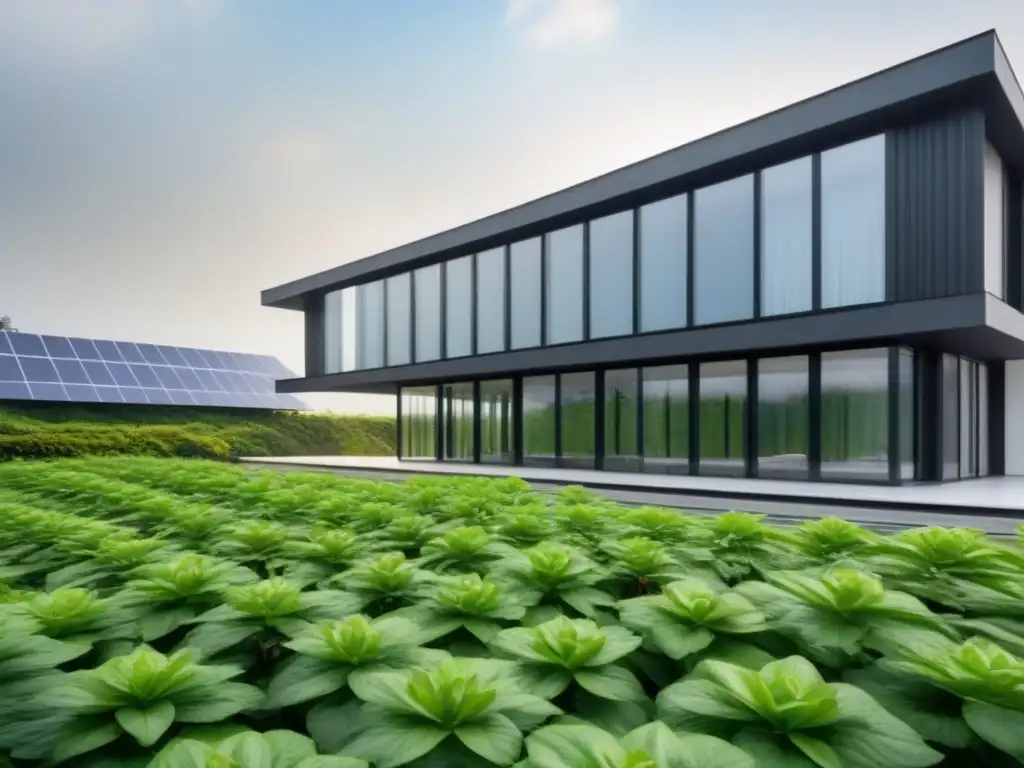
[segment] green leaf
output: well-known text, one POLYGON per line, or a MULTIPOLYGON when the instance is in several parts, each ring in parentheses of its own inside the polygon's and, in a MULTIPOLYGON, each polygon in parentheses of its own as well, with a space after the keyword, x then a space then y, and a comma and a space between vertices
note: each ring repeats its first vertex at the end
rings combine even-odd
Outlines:
POLYGON ((295 768, 305 759, 316 755, 316 747, 314 741, 309 737, 292 731, 282 730, 264 732, 263 737, 270 747, 273 756, 271 768, 295 768))
POLYGON ((273 755, 269 743, 259 734, 251 732, 245 732, 229 738, 216 751, 220 754, 231 757, 238 765, 247 768, 272 768, 273 755))
POLYGON ((449 735, 449 731, 435 726, 411 720, 385 716, 381 716, 369 727, 355 736, 342 751, 342 755, 360 758, 374 764, 375 768, 397 768, 425 755, 435 748, 449 735))
POLYGON ((680 758, 672 764, 678 768, 754 768, 754 761, 747 753, 735 746, 719 738, 701 734, 684 734, 678 736, 680 758))
POLYGON ((468 619, 463 622, 463 626, 480 641, 485 644, 490 642, 502 629, 499 623, 492 621, 477 619, 468 619))
POLYGON ((550 665, 538 665, 524 665, 518 675, 519 688, 524 692, 547 700, 551 700, 566 690, 573 680, 573 674, 568 670, 550 665))
POLYGON ((833 749, 826 743, 821 740, 805 734, 790 732, 789 737, 791 742, 802 752, 822 768, 844 768, 843 764, 833 749))
POLYGON ((715 635, 708 629, 701 627, 689 627, 682 624, 666 622, 652 626, 650 630, 651 637, 656 645, 668 656, 673 659, 678 660, 703 650, 714 641, 715 635))
POLYGON ((348 678, 350 667, 335 664, 311 657, 296 655, 271 680, 267 689, 267 708, 277 709, 305 702, 328 695, 344 687, 348 678))
POLYGON ((124 732, 116 723, 99 724, 94 721, 80 721, 64 729, 51 754, 51 762, 55 764, 83 755, 100 748, 116 740, 124 732))
POLYGON ((615 662, 637 649, 642 644, 642 638, 621 626, 612 625, 601 627, 606 639, 603 648, 583 665, 588 668, 601 667, 615 662))
POLYGON ((180 607, 161 610, 157 610, 142 617, 139 623, 139 630, 143 641, 148 643, 160 639, 194 618, 195 614, 194 610, 188 607, 180 607))
POLYGON ((998 749, 1012 756, 1019 761, 1024 762, 1024 713, 976 701, 964 701, 963 714, 968 726, 984 740, 998 749))
POLYGON ((372 723, 377 715, 367 713, 362 709, 360 700, 354 699, 341 704, 329 703, 329 700, 313 706, 306 718, 306 729, 315 740, 321 752, 330 753, 337 753, 358 733, 372 723))
POLYGON ((115 713, 115 718, 118 724, 142 746, 147 747, 156 743, 172 724, 175 718, 175 707, 171 701, 162 700, 145 709, 129 708, 118 709, 115 713))
POLYGON ((626 751, 613 736, 599 728, 588 724, 559 724, 538 729, 526 738, 526 747, 529 758, 528 765, 532 768, 572 768, 608 765, 622 765, 626 757, 626 751))
POLYGON ((295 768, 369 768, 368 764, 362 759, 338 756, 322 756, 314 756, 303 759, 300 763, 296 764, 295 768))
MULTIPOLYGON (((732 743, 753 759, 755 768, 819 768, 816 764, 795 747, 785 736, 771 734, 767 732, 750 728, 746 728, 738 732, 732 743)), ((875 768, 888 768, 888 764, 882 763, 875 768)))
POLYGON ((539 663, 550 664, 550 659, 534 650, 535 633, 533 628, 523 627, 519 627, 505 630, 497 634, 489 643, 490 647, 497 650, 510 657, 539 663))
MULTIPOLYGON (((574 716, 617 737, 621 737, 649 722, 652 718, 654 707, 650 699, 639 702, 623 702, 600 698, 580 689, 573 696, 572 708, 574 716)), ((557 718, 558 723, 566 718, 557 718)))
POLYGON ((623 667, 612 665, 608 665, 597 669, 579 669, 575 671, 573 676, 576 682, 583 688, 596 696, 617 701, 637 701, 645 698, 643 687, 633 673, 623 667))
POLYGON ((262 627, 258 623, 247 621, 237 622, 214 622, 201 624, 188 633, 181 645, 185 647, 195 648, 205 657, 211 656, 233 647, 261 631, 262 627))
POLYGON ((388 670, 352 676, 349 681, 350 690, 360 699, 388 711, 408 714, 432 719, 432 715, 420 706, 408 693, 409 677, 405 673, 388 670))
POLYGON ((522 749, 523 737, 516 725, 506 716, 499 714, 491 714, 455 728, 455 735, 464 745, 475 753, 497 765, 508 766, 517 760, 522 749))
POLYGON ((711 681, 698 679, 680 681, 662 690, 657 698, 657 707, 659 719, 663 720, 673 729, 682 731, 701 730, 707 718, 740 722, 757 720, 757 716, 749 710, 735 705, 731 700, 726 698, 721 689, 711 681))
POLYGON ((160 752, 146 768, 206 768, 208 760, 215 752, 213 746, 189 739, 173 742, 160 752))
POLYGON ((195 689, 174 695, 171 699, 175 705, 177 721, 185 723, 215 723, 227 719, 240 712, 257 709, 263 704, 264 694, 256 687, 241 683, 226 682, 215 687, 195 689))

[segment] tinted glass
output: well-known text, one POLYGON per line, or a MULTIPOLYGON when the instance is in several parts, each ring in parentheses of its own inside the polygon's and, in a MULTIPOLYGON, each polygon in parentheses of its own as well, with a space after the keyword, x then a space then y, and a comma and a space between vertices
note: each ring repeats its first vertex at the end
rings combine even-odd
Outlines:
POLYGON ((640 412, 639 395, 639 369, 625 369, 605 372, 604 392, 605 452, 605 469, 635 470, 640 468, 640 462, 638 446, 638 425, 640 412))
POLYGON ((403 388, 401 392, 402 404, 402 436, 401 457, 406 458, 417 458, 432 459, 436 457, 436 425, 437 395, 435 386, 423 387, 403 388))
POLYGON ((0 355, 0 382, 7 382, 24 381, 24 377, 16 357, 9 355, 0 355))
POLYGON ((835 480, 887 480, 889 475, 888 460, 888 430, 889 408, 888 371, 888 348, 823 353, 822 357, 821 474, 823 478, 835 480))
POLYGON ((822 306, 833 307, 883 301, 885 297, 885 137, 880 135, 824 152, 821 160, 822 306))
POLYGON ((547 234, 546 283, 545 297, 547 325, 546 342, 550 345, 583 340, 583 225, 578 225, 547 234))
POLYGON ((89 380, 83 367, 81 362, 74 360, 61 359, 53 361, 60 379, 64 384, 90 384, 89 380))
POLYGON ((358 370, 360 360, 361 338, 359 330, 359 288, 355 286, 341 290, 341 364, 343 372, 358 370))
POLYGON ((761 312, 764 316, 809 311, 812 307, 812 161, 807 157, 765 170, 762 175, 761 196, 761 312))
POLYGON ((626 211, 590 221, 589 240, 590 258, 589 281, 590 339, 626 335, 633 333, 633 211, 626 211))
POLYGON ((914 351, 907 349, 899 349, 899 408, 900 478, 906 480, 916 479, 916 388, 914 351))
POLYGON ((645 367, 642 372, 643 382, 643 450, 645 471, 684 474, 689 472, 690 415, 689 410, 689 369, 687 365, 645 367))
POLYGON ((411 362, 411 277, 408 272, 387 279, 386 287, 387 293, 387 365, 404 365, 411 362))
POLYGON ((512 464, 514 459, 513 414, 514 403, 513 398, 513 384, 511 379, 481 381, 480 390, 481 453, 481 462, 512 464))
POLYGON ((523 423, 524 457, 526 465, 553 465, 555 457, 555 417, 556 409, 555 376, 539 376, 523 378, 523 423))
POLYGON ((686 326, 687 304, 687 259, 688 195, 681 195, 644 206, 639 211, 640 331, 653 331, 686 326))
POLYGON ((56 358, 76 358, 77 356, 70 342, 67 338, 50 336, 42 336, 41 338, 49 356, 56 358))
POLYGON ((358 286, 358 322, 357 327, 360 339, 358 347, 358 368, 363 369, 378 368, 384 365, 385 324, 384 309, 384 284, 382 280, 358 286))
POLYGON ((414 274, 415 306, 415 355, 416 363, 440 359, 441 353, 441 264, 436 264, 416 270, 414 274))
POLYGON ((541 304, 542 286, 541 259, 541 238, 535 238, 514 244, 510 247, 511 349, 518 349, 539 346, 541 342, 541 304))
POLYGON ((560 383, 561 405, 561 441, 560 464, 564 466, 574 466, 587 467, 593 465, 595 444, 595 374, 588 372, 580 373, 562 374, 560 383))
POLYGON ((447 384, 442 387, 442 435, 443 457, 450 460, 465 461, 472 461, 474 457, 473 424, 474 420, 474 408, 473 385, 470 383, 447 384))
POLYGON ((472 255, 446 262, 446 357, 451 358, 472 355, 472 255))
POLYGON ((59 377, 52 361, 47 358, 27 357, 20 357, 18 359, 25 376, 25 379, 29 382, 60 382, 59 377))
POLYGON ((700 379, 699 400, 699 444, 700 448, 699 463, 700 474, 738 476, 745 473, 744 448, 746 435, 747 365, 744 360, 701 364, 699 368, 700 379))
POLYGON ((324 300, 324 331, 325 373, 341 372, 342 341, 341 290, 327 293, 324 300))
POLYGON ((505 250, 503 247, 482 252, 477 255, 477 355, 505 350, 505 250))
POLYGON ((809 471, 809 361, 806 355, 780 358, 766 358, 758 361, 758 403, 757 408, 758 476, 806 479, 809 471))
POLYGON ((695 202, 695 244, 694 279, 695 323, 708 324, 749 319, 753 313, 753 275, 754 219, 753 176, 747 176, 725 182, 697 191, 695 202))

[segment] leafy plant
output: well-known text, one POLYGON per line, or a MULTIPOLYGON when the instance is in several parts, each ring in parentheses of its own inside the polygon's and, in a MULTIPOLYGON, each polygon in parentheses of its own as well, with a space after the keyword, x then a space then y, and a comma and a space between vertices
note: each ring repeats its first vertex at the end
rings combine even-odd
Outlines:
MULTIPOLYGON (((526 606, 556 608, 559 612, 567 608, 583 617, 595 618, 599 609, 614 606, 615 599, 611 594, 595 587, 604 577, 597 564, 577 549, 564 544, 548 543, 538 545, 523 552, 512 554, 496 572, 512 585, 516 599, 526 606)), ((544 616, 543 612, 533 610, 531 616, 544 616)), ((539 623, 527 619, 526 623, 539 623)))
POLYGON ((353 596, 358 603, 355 610, 377 615, 411 604, 423 594, 425 589, 436 577, 408 562, 405 555, 399 551, 384 554, 358 564, 346 572, 327 581, 326 585, 330 587, 341 587, 345 593, 353 596))
POLYGON ((185 739, 177 742, 166 749, 149 764, 149 768, 369 768, 365 761, 346 757, 318 755, 315 744, 309 737, 291 731, 275 730, 261 734, 247 731, 230 736, 214 746, 194 739, 185 739))
POLYGON ((425 591, 423 600, 419 606, 408 609, 401 609, 397 613, 410 619, 426 637, 433 639, 443 637, 461 628, 465 629, 481 642, 486 643, 502 630, 505 624, 522 618, 526 611, 525 606, 518 602, 497 583, 473 573, 446 578, 437 582, 425 591))
POLYGON ((440 572, 452 572, 461 573, 472 572, 483 573, 490 563, 499 559, 507 552, 482 526, 467 526, 458 528, 430 541, 423 546, 420 566, 440 572))

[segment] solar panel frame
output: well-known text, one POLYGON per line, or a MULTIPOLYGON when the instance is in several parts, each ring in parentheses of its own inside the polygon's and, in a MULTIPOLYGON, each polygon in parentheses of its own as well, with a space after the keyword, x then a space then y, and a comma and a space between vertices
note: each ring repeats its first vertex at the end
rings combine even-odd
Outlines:
POLYGON ((0 332, 0 354, 5 354, 14 355, 14 351, 8 338, 9 332, 0 332))

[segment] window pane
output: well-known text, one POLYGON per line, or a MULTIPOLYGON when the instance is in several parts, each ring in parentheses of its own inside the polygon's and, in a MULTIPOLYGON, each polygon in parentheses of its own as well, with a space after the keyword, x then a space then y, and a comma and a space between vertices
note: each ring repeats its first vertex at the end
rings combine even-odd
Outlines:
POLYGON ((901 348, 899 360, 899 402, 900 478, 906 480, 916 479, 916 388, 914 351, 901 348))
POLYGON ((481 432, 481 462, 512 464, 514 459, 513 416, 513 386, 510 378, 505 380, 483 381, 480 386, 481 432))
POLYGON ((387 278, 387 361, 389 366, 404 365, 410 363, 411 343, 411 277, 409 272, 387 278))
POLYGON ((359 350, 359 369, 378 368, 384 366, 384 331, 385 327, 384 308, 384 284, 382 280, 358 286, 359 308, 359 316, 358 329, 360 337, 359 350))
POLYGON ((822 359, 821 474, 823 478, 838 480, 888 480, 888 448, 889 393, 888 388, 888 349, 877 349, 822 353, 822 359))
POLYGON ((979 475, 984 476, 989 475, 989 453, 988 448, 989 430, 988 381, 988 369, 986 364, 981 363, 978 370, 979 434, 979 475))
POLYGON ((984 156, 984 220, 985 234, 984 257, 985 268, 984 283, 986 291, 1000 298, 1005 296, 1005 230, 1004 217, 1005 197, 1003 164, 998 152, 986 141, 984 156))
POLYGON ((676 474, 689 474, 689 442, 690 436, 689 399, 689 370, 687 365, 644 367, 643 372, 643 447, 645 471, 676 474))
POLYGON ((555 376, 539 376, 523 378, 523 419, 524 463, 528 465, 553 465, 555 457, 555 376))
POLYGON ((359 358, 360 340, 358 314, 358 287, 352 287, 341 290, 341 362, 342 370, 346 372, 357 370, 359 366, 359 358))
POLYGON ((481 252, 477 257, 477 354, 500 351, 505 350, 505 249, 503 247, 481 252))
POLYGON ((765 170, 762 175, 761 200, 761 311, 764 316, 812 310, 812 160, 807 157, 765 170))
POLYGON ((541 342, 541 296, 542 292, 541 255, 541 241, 539 237, 512 244, 510 251, 511 305, 511 349, 517 349, 540 346, 541 342))
POLYGON ((822 153, 821 211, 822 221, 822 303, 825 308, 883 301, 885 297, 885 137, 880 135, 822 153))
POLYGON ((402 457, 414 459, 432 459, 436 457, 436 416, 437 400, 435 386, 405 388, 401 389, 402 405, 402 457))
POLYGON ((341 291, 334 291, 325 295, 324 319, 325 373, 339 373, 342 369, 342 300, 341 291))
POLYGON ((560 462, 562 466, 593 467, 595 435, 595 374, 591 372, 565 374, 561 375, 561 445, 560 462))
POLYGON ((442 390, 442 434, 443 458, 451 460, 472 461, 474 457, 473 432, 474 410, 473 385, 470 383, 444 384, 442 390))
POLYGON ((717 475, 742 476, 745 472, 744 452, 745 434, 745 418, 747 394, 747 361, 728 361, 701 364, 699 368, 700 381, 699 470, 701 475, 717 475))
POLYGON ((953 355, 944 354, 942 360, 942 431, 943 479, 957 479, 959 475, 959 358, 953 355))
POLYGON ((748 319, 753 315, 753 277, 754 217, 753 176, 745 176, 696 191, 695 208, 695 248, 694 279, 695 323, 708 324, 748 319))
POLYGON ((415 308, 415 358, 417 362, 437 360, 441 355, 441 265, 437 264, 416 270, 414 274, 415 308))
POLYGON ((547 266, 545 299, 547 323, 547 344, 557 344, 583 340, 583 225, 578 225, 547 234, 547 266))
POLYGON ((959 374, 960 380, 959 397, 960 423, 959 436, 959 470, 961 478, 973 477, 977 475, 975 444, 977 432, 975 419, 976 405, 976 364, 968 360, 960 359, 959 364, 959 374))
POLYGON ((451 358, 464 356, 472 354, 472 256, 465 256, 446 263, 446 357, 451 358))
POLYGON ((606 371, 604 388, 605 428, 605 469, 636 470, 641 468, 637 443, 639 410, 639 371, 635 369, 606 371))
POLYGON ((758 475, 762 477, 781 477, 800 479, 808 477, 809 431, 809 362, 806 356, 783 357, 758 360, 758 475))
POLYGON ((688 196, 684 194, 644 206, 639 210, 640 328, 643 332, 685 327, 687 314, 687 262, 688 196))
POLYGON ((633 211, 625 211, 590 222, 589 244, 590 252, 589 284, 590 338, 599 338, 626 335, 633 333, 633 211))

